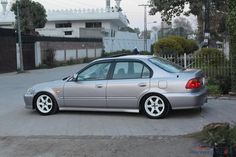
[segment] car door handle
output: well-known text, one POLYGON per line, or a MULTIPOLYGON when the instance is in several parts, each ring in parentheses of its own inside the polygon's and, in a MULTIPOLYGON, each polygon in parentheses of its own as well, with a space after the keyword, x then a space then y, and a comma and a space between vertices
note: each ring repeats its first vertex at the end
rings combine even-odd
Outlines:
POLYGON ((103 85, 101 84, 96 85, 97 88, 103 88, 103 85))
POLYGON ((145 83, 139 83, 138 86, 141 87, 146 87, 148 85, 145 83))

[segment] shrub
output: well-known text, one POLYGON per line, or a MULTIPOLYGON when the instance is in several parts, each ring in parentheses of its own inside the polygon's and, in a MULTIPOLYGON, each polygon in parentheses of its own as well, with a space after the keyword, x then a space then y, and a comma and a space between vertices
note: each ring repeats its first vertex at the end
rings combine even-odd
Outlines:
POLYGON ((184 50, 180 43, 174 39, 170 38, 162 38, 164 39, 160 39, 156 44, 155 42, 154 47, 155 53, 162 54, 183 54, 184 52, 184 50))
POLYGON ((225 64, 225 62, 227 62, 226 58, 223 52, 218 50, 219 49, 211 48, 203 48, 197 52, 196 55, 198 59, 198 61, 201 65, 212 66, 219 66, 225 64))
POLYGON ((204 48, 200 50, 194 55, 196 55, 196 59, 194 64, 195 64, 205 72, 207 76, 211 78, 212 85, 218 85, 221 94, 228 94, 229 90, 230 92, 231 84, 231 79, 229 74, 230 74, 229 62, 225 56, 223 52, 213 48, 204 48))
POLYGON ((187 40, 186 48, 187 46, 186 53, 188 54, 193 53, 199 49, 198 44, 197 45, 196 41, 192 40, 187 40))
POLYGON ((183 53, 188 53, 189 52, 188 41, 188 40, 182 37, 178 36, 169 36, 171 37, 167 37, 174 40, 180 44, 184 51, 183 53))
POLYGON ((218 85, 209 85, 207 86, 209 95, 214 96, 220 96, 221 93, 220 88, 218 85))
POLYGON ((205 126, 202 131, 194 135, 198 138, 205 143, 206 143, 212 146, 224 145, 228 143, 229 143, 230 138, 229 140, 230 127, 229 123, 212 123, 205 126))
POLYGON ((230 157, 235 157, 236 153, 236 125, 232 127, 231 128, 229 123, 212 123, 207 125, 206 125, 201 132, 196 133, 192 134, 193 136, 193 137, 197 138, 206 144, 207 144, 214 148, 213 156, 216 157, 221 157, 225 156, 230 157))
POLYGON ((198 46, 196 42, 192 40, 186 39, 182 37, 178 36, 171 36, 164 38, 160 40, 156 43, 155 42, 154 47, 155 53, 168 54, 181 54, 188 53, 186 54, 192 53, 197 50, 198 50, 198 46))
POLYGON ((69 65, 73 65, 79 63, 77 61, 72 58, 69 58, 71 59, 67 61, 66 64, 69 65))
POLYGON ((228 94, 230 92, 231 84, 231 78, 227 76, 225 76, 221 75, 223 76, 218 76, 212 77, 208 79, 208 88, 209 94, 215 96, 219 96, 221 94, 228 94))

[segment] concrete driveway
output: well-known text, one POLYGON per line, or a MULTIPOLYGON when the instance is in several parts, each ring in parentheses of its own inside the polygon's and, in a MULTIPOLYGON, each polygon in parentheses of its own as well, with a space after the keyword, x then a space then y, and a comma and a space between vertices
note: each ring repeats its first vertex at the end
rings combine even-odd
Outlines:
POLYGON ((205 125, 212 122, 229 122, 234 123, 236 120, 236 104, 235 100, 223 100, 211 99, 203 108, 202 113, 198 110, 192 110, 172 111, 167 118, 159 120, 151 120, 140 114, 128 113, 116 113, 94 112, 61 112, 58 114, 50 116, 40 116, 35 111, 27 110, 24 107, 23 95, 27 88, 37 83, 59 79, 72 74, 82 68, 85 65, 76 65, 72 66, 62 67, 51 69, 35 70, 20 74, 12 73, 4 74, 0 74, 0 136, 56 136, 58 135, 63 136, 88 136, 92 135, 99 136, 132 136, 165 135, 182 135, 198 131, 205 125))

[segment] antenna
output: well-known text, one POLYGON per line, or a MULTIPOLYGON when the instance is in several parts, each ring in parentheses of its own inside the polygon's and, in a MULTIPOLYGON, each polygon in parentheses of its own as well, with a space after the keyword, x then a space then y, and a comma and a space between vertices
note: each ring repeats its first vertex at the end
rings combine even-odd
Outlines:
POLYGON ((6 9, 8 2, 7 0, 1 0, 1 2, 3 10, 3 15, 5 15, 6 11, 6 9))

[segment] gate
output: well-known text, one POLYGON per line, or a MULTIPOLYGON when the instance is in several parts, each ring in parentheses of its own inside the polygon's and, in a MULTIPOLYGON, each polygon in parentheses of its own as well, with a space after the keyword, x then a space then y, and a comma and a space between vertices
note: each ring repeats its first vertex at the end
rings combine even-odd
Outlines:
POLYGON ((0 73, 12 72, 17 70, 16 55, 16 43, 15 32, 14 30, 4 29, 0 29, 0 73))
POLYGON ((34 43, 24 43, 23 41, 22 46, 23 56, 24 70, 28 70, 35 69, 35 52, 34 43))

